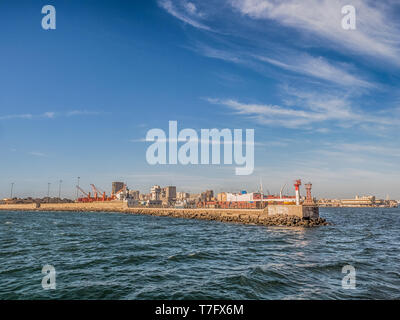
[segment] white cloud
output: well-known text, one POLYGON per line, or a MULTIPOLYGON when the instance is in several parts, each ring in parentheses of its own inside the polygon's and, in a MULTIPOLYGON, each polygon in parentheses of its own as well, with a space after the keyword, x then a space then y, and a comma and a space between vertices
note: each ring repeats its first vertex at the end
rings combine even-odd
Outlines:
MULTIPOLYGON (((342 16, 341 7, 349 4, 347 0, 289 0, 285 1, 265 0, 226 0, 230 6, 240 12, 245 19, 230 15, 225 6, 205 5, 202 10, 214 10, 212 15, 208 14, 210 21, 212 17, 219 26, 214 32, 222 32, 225 37, 212 37, 214 45, 198 43, 191 49, 204 56, 243 65, 267 76, 271 76, 271 70, 265 67, 264 62, 301 75, 330 82, 341 86, 375 89, 377 85, 363 78, 358 70, 352 65, 309 54, 301 53, 296 49, 290 49, 279 44, 269 43, 271 37, 259 38, 261 31, 258 26, 256 30, 249 29, 248 18, 259 20, 267 19, 273 21, 277 25, 292 27, 308 35, 301 39, 301 46, 309 46, 328 47, 336 51, 350 51, 370 56, 375 59, 379 57, 400 63, 400 28, 388 19, 389 6, 381 4, 373 6, 371 1, 356 0, 351 2, 357 8, 358 30, 344 30, 341 25, 342 16), (251 46, 242 45, 238 46, 236 41, 229 41, 235 37, 251 42, 251 46), (233 25, 231 19, 236 19, 233 25), (218 14, 222 17, 217 20, 218 14)), ((186 1, 158 0, 159 5, 175 17, 198 28, 210 29, 199 22, 205 14, 199 12, 198 5, 193 2, 186 1)))
POLYGON ((289 0, 285 1, 265 0, 229 0, 230 4, 243 15, 259 20, 265 19, 274 21, 286 27, 292 27, 305 33, 315 35, 332 47, 366 55, 374 58, 379 57, 400 64, 400 47, 399 26, 395 24, 395 20, 390 18, 390 8, 393 4, 389 5, 369 0, 352 0, 351 4, 356 8, 357 20, 357 30, 344 30, 341 25, 342 15, 341 8, 350 2, 346 0, 289 0))
POLYGON ((82 110, 74 110, 69 112, 63 113, 58 113, 50 111, 42 113, 43 114, 29 114, 31 113, 23 114, 16 114, 6 115, 0 116, 0 120, 24 119, 38 119, 42 118, 49 119, 53 119, 57 117, 55 116, 69 116, 90 115, 97 115, 101 114, 101 112, 82 110))
POLYGON ((166 10, 170 14, 176 18, 196 28, 205 30, 212 31, 212 29, 198 20, 199 17, 200 19, 203 15, 198 11, 196 6, 192 3, 184 1, 183 3, 183 7, 181 8, 176 5, 170 0, 158 0, 159 6, 166 10))
POLYGON ((244 66, 269 77, 271 76, 270 70, 265 68, 265 63, 305 76, 330 82, 336 85, 349 87, 370 88, 376 87, 376 85, 355 75, 355 68, 351 65, 343 63, 336 63, 336 66, 325 58, 321 57, 314 57, 308 54, 290 53, 280 54, 280 58, 271 58, 264 55, 253 54, 249 52, 239 52, 236 50, 227 50, 215 48, 205 44, 198 43, 190 49, 204 56, 233 63, 244 66))
POLYGON ((0 120, 18 119, 30 119, 34 116, 31 114, 10 114, 12 115, 8 115, 0 116, 0 120))
POLYGON ((338 143, 340 144, 327 143, 330 150, 334 149, 347 154, 351 153, 362 154, 368 154, 374 156, 382 156, 386 158, 389 157, 400 157, 400 152, 399 148, 381 145, 372 144, 358 143, 338 143))
POLYGON ((249 64, 249 61, 239 55, 239 54, 224 50, 215 48, 205 44, 197 43, 195 47, 191 48, 194 51, 202 55, 207 57, 225 61, 234 63, 239 64, 249 64))
POLYGON ((196 15, 198 13, 197 8, 195 4, 190 2, 184 2, 184 6, 187 11, 192 15, 196 15))
POLYGON ((45 154, 41 152, 36 151, 32 151, 28 153, 30 154, 30 155, 38 157, 46 157, 46 154, 45 154))
POLYGON ((367 88, 373 87, 372 84, 355 76, 353 70, 353 75, 348 65, 340 64, 335 66, 322 57, 313 57, 309 55, 302 55, 300 56, 288 56, 284 57, 285 63, 281 60, 273 59, 263 56, 257 56, 255 57, 261 61, 266 62, 287 70, 321 79, 345 86, 355 86, 367 88))
POLYGON ((0 120, 5 120, 20 119, 24 119, 43 118, 54 118, 55 114, 55 112, 46 112, 42 114, 34 115, 29 113, 23 114, 15 114, 0 116, 0 120))
POLYGON ((236 111, 237 114, 245 116, 250 119, 262 124, 266 124, 274 126, 280 126, 288 128, 298 128, 311 129, 311 124, 320 124, 328 121, 334 123, 338 126, 350 128, 355 125, 372 124, 380 124, 386 126, 393 126, 398 124, 399 119, 392 117, 391 118, 380 115, 367 113, 353 107, 350 101, 344 98, 317 93, 299 92, 294 90, 286 92, 295 98, 290 106, 286 105, 284 106, 269 104, 244 103, 233 99, 206 99, 211 103, 223 105, 236 111))
POLYGON ((102 113, 94 111, 80 110, 72 110, 74 111, 70 111, 66 113, 67 116, 71 116, 86 115, 98 115, 102 113))
POLYGON ((49 119, 54 118, 55 114, 55 112, 44 112, 42 116, 46 118, 51 118, 49 119))
POLYGON ((282 107, 277 105, 255 104, 248 104, 233 100, 222 100, 210 99, 210 102, 224 105, 236 111, 240 115, 244 115, 251 119, 252 119, 259 123, 290 128, 296 128, 310 124, 314 122, 327 120, 327 116, 322 113, 311 112, 303 110, 282 107))

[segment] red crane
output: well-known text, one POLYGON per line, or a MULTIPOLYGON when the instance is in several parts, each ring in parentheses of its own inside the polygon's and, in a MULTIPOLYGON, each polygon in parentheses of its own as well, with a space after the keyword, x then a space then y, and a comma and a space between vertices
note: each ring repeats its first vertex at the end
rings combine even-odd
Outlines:
POLYGON ((85 198, 78 198, 78 202, 92 202, 93 200, 93 198, 91 198, 90 193, 91 192, 87 193, 83 190, 83 189, 78 186, 75 187, 87 197, 85 198))
POLYGON ((91 184, 91 186, 94 192, 95 196, 95 201, 106 201, 106 196, 105 192, 101 192, 94 184, 91 184), (98 195, 102 194, 102 198, 99 200, 98 196, 100 196, 98 195))

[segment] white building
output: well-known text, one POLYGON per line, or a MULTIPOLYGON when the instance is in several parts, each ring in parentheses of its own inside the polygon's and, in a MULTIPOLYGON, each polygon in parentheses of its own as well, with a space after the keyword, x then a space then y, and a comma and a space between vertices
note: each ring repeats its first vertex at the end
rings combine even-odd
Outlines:
POLYGON ((155 200, 157 201, 161 199, 161 187, 157 185, 156 185, 151 188, 151 200, 155 200))
POLYGON ((294 202, 296 201, 295 197, 285 196, 284 195, 281 199, 279 196, 274 196, 270 195, 268 196, 257 192, 252 192, 254 193, 226 193, 226 201, 229 202, 251 202, 255 201, 272 202, 294 202))

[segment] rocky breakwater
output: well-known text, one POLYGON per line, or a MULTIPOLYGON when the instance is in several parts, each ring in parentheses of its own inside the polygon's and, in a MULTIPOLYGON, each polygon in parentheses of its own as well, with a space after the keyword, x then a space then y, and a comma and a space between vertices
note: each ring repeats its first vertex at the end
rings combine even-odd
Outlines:
POLYGON ((150 215, 157 216, 163 216, 179 218, 211 220, 216 221, 236 223, 269 226, 307 227, 312 227, 324 225, 330 224, 323 218, 318 217, 317 219, 306 219, 290 215, 275 215, 271 216, 266 214, 264 210, 242 210, 238 209, 234 210, 220 209, 172 209, 150 208, 130 208, 124 211, 129 213, 150 215))
POLYGON ((224 222, 270 226, 307 227, 312 227, 330 224, 325 219, 321 218, 317 215, 312 219, 310 215, 306 218, 304 217, 305 209, 291 205, 289 209, 284 206, 280 206, 283 208, 273 207, 271 205, 269 209, 187 209, 161 208, 135 207, 128 207, 127 203, 120 201, 114 202, 75 203, 57 204, 41 204, 38 206, 35 204, 26 204, 0 205, 0 210, 15 211, 45 211, 94 212, 115 212, 159 216, 165 216, 178 218, 212 220, 224 222))

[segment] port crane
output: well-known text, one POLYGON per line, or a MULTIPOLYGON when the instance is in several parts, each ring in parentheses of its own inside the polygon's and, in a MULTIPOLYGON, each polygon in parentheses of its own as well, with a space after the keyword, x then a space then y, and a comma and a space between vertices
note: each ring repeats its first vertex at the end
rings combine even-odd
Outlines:
POLYGON ((93 198, 91 198, 90 192, 88 193, 85 192, 82 188, 77 185, 76 188, 87 197, 85 198, 78 198, 78 202, 91 202, 95 199, 93 198))
POLYGON ((280 199, 282 199, 282 193, 287 184, 286 182, 280 190, 280 199))
POLYGON ((107 196, 105 191, 103 191, 97 187, 93 184, 90 184, 91 187, 94 195, 94 197, 92 197, 90 192, 85 192, 80 186, 76 186, 77 190, 81 192, 85 197, 78 197, 77 201, 80 202, 96 202, 103 201, 101 202, 115 200, 117 199, 119 194, 127 191, 127 189, 126 185, 121 189, 114 194, 111 194, 111 196, 107 196))
POLYGON ((94 184, 91 184, 91 186, 95 195, 95 201, 105 201, 107 200, 106 195, 106 193, 105 192, 101 192, 94 184), (100 197, 99 199, 99 195, 102 195, 101 199, 100 197))

